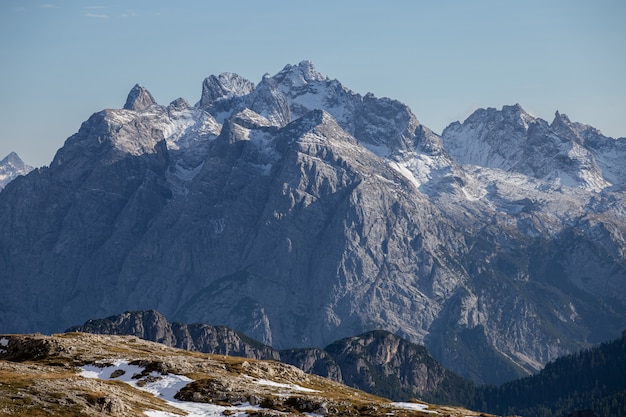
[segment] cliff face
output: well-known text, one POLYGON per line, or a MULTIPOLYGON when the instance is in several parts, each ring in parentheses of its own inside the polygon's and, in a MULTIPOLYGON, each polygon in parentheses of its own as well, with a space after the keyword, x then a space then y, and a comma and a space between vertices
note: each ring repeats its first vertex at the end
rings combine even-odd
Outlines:
POLYGON ((123 335, 132 335, 142 339, 161 343, 172 347, 201 352, 260 359, 269 359, 280 360, 279 354, 269 346, 260 343, 242 334, 222 326, 213 326, 202 324, 195 324, 189 325, 178 323, 171 323, 161 314, 155 311, 146 311, 142 312, 127 312, 119 315, 97 320, 90 320, 81 326, 72 327, 68 331, 77 331, 100 334, 123 335))
POLYGON ((340 340, 326 347, 325 351, 335 360, 342 372, 342 383, 384 396, 396 399, 404 399, 417 398, 446 403, 460 401, 454 397, 456 390, 469 388, 470 384, 447 370, 430 355, 424 346, 416 345, 385 331, 373 331, 362 335, 340 340))

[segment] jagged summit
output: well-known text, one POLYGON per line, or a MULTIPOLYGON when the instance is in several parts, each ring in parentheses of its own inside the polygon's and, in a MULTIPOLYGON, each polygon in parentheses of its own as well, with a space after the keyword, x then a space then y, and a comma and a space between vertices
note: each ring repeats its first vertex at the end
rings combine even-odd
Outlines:
POLYGON ((530 123, 536 120, 536 118, 524 110, 520 104, 515 104, 513 105, 504 105, 500 110, 490 107, 486 108, 480 108, 474 111, 463 123, 457 121, 451 124, 457 126, 462 125, 476 125, 484 122, 491 123, 505 123, 516 127, 519 129, 527 130, 530 123))
POLYGON ((555 112, 555 116, 553 121, 552 124, 559 123, 559 122, 563 123, 567 123, 567 124, 571 123, 569 118, 567 115, 563 114, 561 114, 558 110, 556 111, 555 112))
POLYGON ((129 110, 140 111, 144 110, 153 105, 157 103, 156 102, 148 90, 144 87, 139 84, 136 84, 129 93, 125 104, 123 109, 129 110))
POLYGON ((168 107, 171 109, 179 111, 190 109, 192 106, 183 98, 179 98, 174 100, 170 103, 168 107))
POLYGON ((218 123, 223 123, 235 114, 245 109, 249 109, 270 121, 275 127, 283 127, 314 110, 322 110, 331 115, 344 130, 353 136, 375 153, 383 155, 396 155, 402 152, 411 152, 417 140, 416 135, 419 123, 408 107, 398 101, 385 98, 378 98, 370 93, 363 96, 348 89, 337 80, 333 80, 317 71, 312 62, 305 60, 296 65, 287 65, 273 77, 266 73, 256 85, 234 73, 223 73, 218 76, 212 75, 206 78, 203 83, 202 97, 197 106, 212 115, 218 123), (379 132, 389 132, 383 136, 379 132))
POLYGON ((24 163, 18 155, 14 152, 10 152, 7 156, 0 161, 0 190, 4 188, 7 184, 20 175, 25 175, 34 169, 30 166, 24 163))
POLYGON ((202 94, 201 99, 198 104, 199 107, 204 108, 210 111, 213 110, 220 111, 227 108, 231 103, 233 99, 250 94, 255 88, 254 83, 234 73, 224 72, 217 76, 211 75, 204 80, 202 86, 202 94))
POLYGON ((612 185, 623 184, 625 179, 624 174, 615 159, 619 155, 623 155, 623 145, 618 141, 605 137, 595 128, 571 121, 566 115, 556 112, 554 120, 551 124, 524 111, 520 104, 511 106, 504 106, 501 111, 493 108, 477 110, 462 123, 456 122, 447 127, 442 134, 445 147, 457 162, 467 164, 518 172, 542 180, 568 186, 598 191, 612 185))
POLYGON ((603 135, 600 130, 585 124, 577 122, 573 122, 566 114, 563 114, 556 110, 554 119, 550 126, 554 130, 569 137, 573 140, 579 141, 581 144, 590 139, 592 141, 599 138, 611 142, 613 138, 609 138, 603 135))
POLYGON ((278 73, 274 77, 278 83, 282 84, 290 88, 296 88, 301 87, 310 82, 321 81, 327 81, 328 77, 318 72, 312 62, 308 60, 304 60, 296 65, 287 65, 278 73))
POLYGON ((20 166, 24 164, 23 162, 20 158, 16 153, 12 151, 6 157, 1 160, 0 161, 0 165, 5 165, 9 164, 12 166, 20 166))

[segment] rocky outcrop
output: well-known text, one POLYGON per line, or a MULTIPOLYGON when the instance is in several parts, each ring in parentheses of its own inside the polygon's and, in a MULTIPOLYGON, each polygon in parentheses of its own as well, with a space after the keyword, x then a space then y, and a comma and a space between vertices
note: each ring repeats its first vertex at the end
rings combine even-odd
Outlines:
POLYGON ((73 327, 67 330, 68 332, 77 331, 100 334, 123 335, 130 335, 174 347, 201 352, 260 359, 280 359, 279 353, 270 347, 223 326, 212 326, 204 324, 191 324, 171 323, 161 314, 153 310, 140 312, 128 312, 103 319, 91 320, 80 326, 73 327))
POLYGON ((131 90, 128 94, 126 102, 123 108, 127 110, 141 111, 144 110, 157 103, 156 102, 148 90, 144 87, 138 84, 136 84, 131 90))
POLYGON ((460 391, 467 390, 471 385, 446 369, 433 359, 424 346, 416 345, 390 333, 382 331, 374 331, 357 336, 340 340, 326 347, 325 351, 334 359, 341 369, 343 383, 379 395, 396 399, 420 398, 429 401, 434 399, 443 403, 458 402, 459 398, 454 396, 460 391))

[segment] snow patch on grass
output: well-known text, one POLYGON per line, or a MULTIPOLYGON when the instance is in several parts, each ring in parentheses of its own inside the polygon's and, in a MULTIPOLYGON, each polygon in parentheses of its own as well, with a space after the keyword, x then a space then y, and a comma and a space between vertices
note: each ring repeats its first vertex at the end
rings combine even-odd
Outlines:
MULTIPOLYGON (((163 375, 154 371, 142 379, 136 377, 146 369, 136 365, 132 365, 126 360, 116 360, 109 363, 86 365, 82 367, 79 375, 86 378, 92 378, 104 380, 117 380, 125 382, 138 389, 149 392, 165 401, 170 405, 182 411, 189 417, 204 417, 223 416, 226 410, 235 412, 237 416, 239 412, 244 413, 251 410, 259 410, 260 408, 246 403, 235 406, 220 406, 212 404, 187 402, 177 400, 173 397, 178 391, 193 380, 182 375, 170 374, 163 375), (142 385, 138 384, 141 379, 142 385)), ((145 413, 150 417, 180 417, 179 415, 163 411, 150 410, 145 413)))

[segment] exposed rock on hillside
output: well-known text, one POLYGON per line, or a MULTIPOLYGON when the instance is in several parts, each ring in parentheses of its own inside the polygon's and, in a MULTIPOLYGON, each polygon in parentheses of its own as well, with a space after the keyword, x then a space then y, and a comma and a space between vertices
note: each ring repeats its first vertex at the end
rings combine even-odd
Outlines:
POLYGON ((79 333, 52 336, 32 335, 0 335, 0 415, 43 415, 56 416, 79 415, 104 416, 183 415, 191 411, 197 415, 216 416, 233 414, 255 416, 303 416, 309 413, 325 416, 386 416, 392 414, 398 416, 444 414, 452 416, 467 416, 472 412, 459 408, 434 406, 422 403, 394 403, 313 375, 308 375, 293 367, 277 362, 201 354, 167 347, 128 336, 105 336, 79 333))
POLYGON ((444 403, 459 401, 452 396, 460 390, 469 388, 469 383, 448 371, 432 357, 423 346, 416 345, 385 331, 375 331, 337 341, 323 349, 311 348, 289 349, 278 351, 224 327, 201 324, 188 325, 168 322, 161 314, 155 311, 129 312, 103 319, 93 320, 67 330, 104 334, 127 334, 181 348, 215 354, 225 354, 260 359, 275 359, 297 367, 307 373, 313 373, 362 390, 396 400, 415 398, 444 403))

